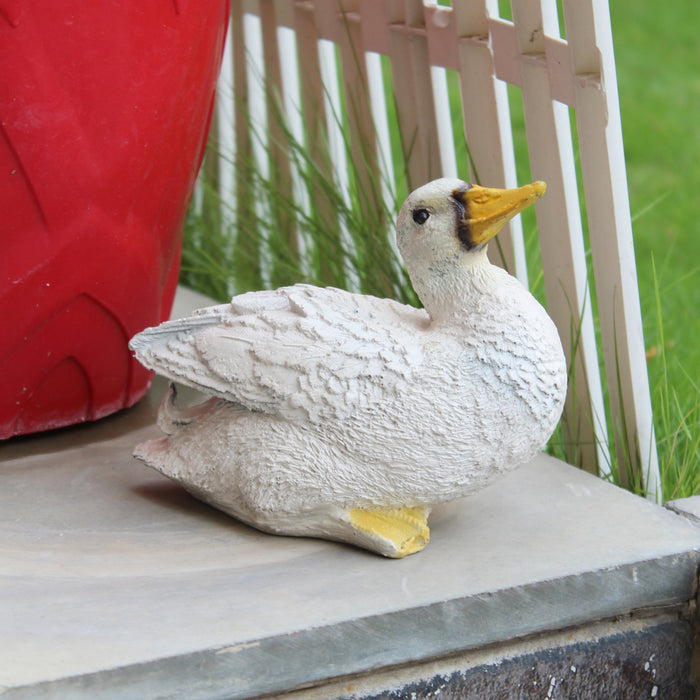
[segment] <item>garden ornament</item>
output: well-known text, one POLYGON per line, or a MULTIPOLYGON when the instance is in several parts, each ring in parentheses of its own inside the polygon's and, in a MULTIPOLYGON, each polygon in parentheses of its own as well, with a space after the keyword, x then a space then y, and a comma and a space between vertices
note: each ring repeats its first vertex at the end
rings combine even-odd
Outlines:
POLYGON ((542 181, 511 190, 485 188, 455 179, 438 179, 414 191, 402 206, 397 223, 397 243, 423 310, 390 300, 303 284, 235 296, 230 303, 197 310, 190 318, 165 322, 134 337, 130 344, 141 364, 173 380, 211 395, 197 406, 178 407, 172 382, 159 410, 158 423, 167 436, 137 446, 135 456, 183 486, 195 496, 250 525, 267 532, 344 541, 394 558, 420 551, 429 541, 428 515, 436 504, 471 494, 532 457, 543 448, 559 420, 566 394, 567 370, 558 332, 542 306, 517 280, 487 260, 486 244, 506 222, 545 192, 542 181))

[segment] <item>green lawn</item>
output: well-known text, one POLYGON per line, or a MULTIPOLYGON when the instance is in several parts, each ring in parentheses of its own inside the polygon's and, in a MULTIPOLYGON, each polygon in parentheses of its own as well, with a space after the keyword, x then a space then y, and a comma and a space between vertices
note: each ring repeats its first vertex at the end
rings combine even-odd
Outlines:
POLYGON ((645 0, 611 0, 611 12, 615 49, 639 284, 661 466, 664 473, 665 499, 700 492, 700 395, 698 390, 700 361, 700 140, 700 55, 697 32, 700 27, 700 7, 695 0, 681 0, 661 5, 645 0))

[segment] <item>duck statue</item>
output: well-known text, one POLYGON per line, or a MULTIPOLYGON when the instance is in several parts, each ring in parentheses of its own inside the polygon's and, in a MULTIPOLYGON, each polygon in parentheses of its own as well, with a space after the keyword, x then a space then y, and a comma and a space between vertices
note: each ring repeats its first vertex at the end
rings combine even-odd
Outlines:
POLYGON ((428 515, 437 504, 473 493, 532 457, 545 446, 561 415, 567 387, 566 363, 557 330, 540 303, 513 277, 487 260, 486 246, 504 223, 545 193, 542 181, 506 191, 471 184, 445 177, 411 192, 397 218, 397 243, 423 310, 376 297, 304 284, 238 295, 229 303, 201 309, 188 318, 169 321, 135 335, 130 345, 140 363, 172 380, 158 413, 158 423, 166 436, 138 445, 134 455, 202 500, 260 530, 278 534, 316 537, 348 542, 395 559, 421 550, 429 541, 428 515), (196 406, 177 407, 174 381, 209 394, 209 398, 196 406))

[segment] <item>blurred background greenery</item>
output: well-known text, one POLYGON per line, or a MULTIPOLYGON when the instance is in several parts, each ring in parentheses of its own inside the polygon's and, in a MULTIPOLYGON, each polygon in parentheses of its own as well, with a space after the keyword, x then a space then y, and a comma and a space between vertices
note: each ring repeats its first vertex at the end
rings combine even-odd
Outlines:
POLYGON ((700 28, 700 5, 693 0, 659 4, 648 0, 611 0, 610 5, 615 50, 637 267, 652 395, 666 499, 700 493, 700 246, 700 67, 698 32, 700 28))

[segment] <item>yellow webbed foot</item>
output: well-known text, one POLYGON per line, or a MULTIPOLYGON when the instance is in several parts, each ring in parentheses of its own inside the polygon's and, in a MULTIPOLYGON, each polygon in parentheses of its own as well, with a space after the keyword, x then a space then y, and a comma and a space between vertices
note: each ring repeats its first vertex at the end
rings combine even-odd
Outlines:
POLYGON ((363 538, 362 546, 380 553, 387 557, 400 558, 421 550, 429 543, 430 533, 427 522, 430 509, 423 507, 407 507, 388 509, 363 509, 359 508, 351 510, 347 513, 349 523, 363 538))

